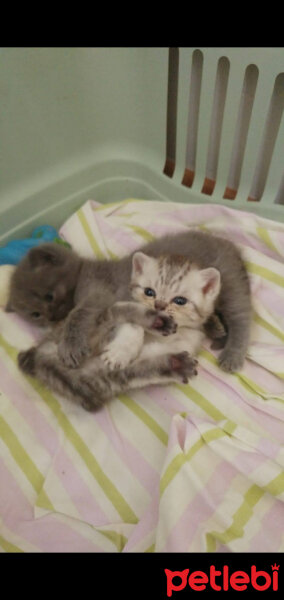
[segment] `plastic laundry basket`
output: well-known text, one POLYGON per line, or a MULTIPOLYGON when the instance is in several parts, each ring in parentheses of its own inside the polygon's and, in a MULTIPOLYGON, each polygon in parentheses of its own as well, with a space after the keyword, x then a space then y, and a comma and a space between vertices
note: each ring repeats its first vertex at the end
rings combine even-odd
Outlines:
POLYGON ((252 211, 269 218, 284 221, 284 184, 283 167, 284 145, 284 125, 282 117, 284 102, 284 48, 3 48, 0 55, 0 120, 1 157, 0 242, 30 233, 33 227, 45 222, 58 227, 66 217, 88 198, 103 202, 119 200, 128 197, 223 204, 231 207, 252 211))

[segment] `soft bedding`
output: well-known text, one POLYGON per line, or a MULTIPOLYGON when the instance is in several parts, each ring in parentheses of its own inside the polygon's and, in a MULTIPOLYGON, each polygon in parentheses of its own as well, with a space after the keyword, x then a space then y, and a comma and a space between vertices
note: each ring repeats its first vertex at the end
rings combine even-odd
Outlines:
POLYGON ((0 310, 0 549, 4 552, 266 552, 284 551, 284 447, 284 225, 246 213, 214 205, 190 205, 128 199, 119 203, 103 205, 91 200, 66 221, 59 233, 83 256, 117 258, 135 249, 144 242, 168 232, 177 232, 196 227, 227 236, 241 248, 250 275, 253 303, 251 340, 244 368, 234 375, 223 373, 217 365, 217 354, 206 341, 200 356, 198 376, 186 385, 154 386, 120 396, 96 414, 90 414, 62 397, 51 393, 35 380, 24 376, 17 368, 16 357, 19 350, 29 347, 40 335, 39 331, 15 315, 0 310))

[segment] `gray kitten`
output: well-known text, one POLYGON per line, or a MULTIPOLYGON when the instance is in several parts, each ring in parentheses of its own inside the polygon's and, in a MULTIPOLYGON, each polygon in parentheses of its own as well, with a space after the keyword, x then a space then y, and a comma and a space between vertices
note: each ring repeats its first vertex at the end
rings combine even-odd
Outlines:
POLYGON ((47 243, 31 249, 18 265, 11 278, 9 296, 6 308, 7 312, 15 311, 26 320, 44 327, 50 324, 64 319, 74 306, 74 295, 80 272, 82 261, 75 253, 63 246, 52 243, 47 243))
POLYGON ((81 403, 88 410, 95 410, 118 393, 156 383, 166 383, 178 380, 184 382, 197 373, 197 362, 194 358, 198 351, 204 338, 203 325, 214 309, 214 303, 220 289, 220 272, 213 268, 199 269, 184 257, 171 255, 153 258, 137 251, 133 257, 133 265, 130 285, 132 297, 136 302, 117 302, 111 307, 102 312, 94 319, 90 330, 89 343, 92 356, 85 359, 77 369, 66 366, 59 361, 59 351, 62 335, 65 329, 64 324, 59 324, 52 333, 45 337, 38 346, 19 354, 18 360, 20 368, 26 373, 35 376, 53 390, 81 403), (171 336, 166 339, 160 336, 171 336))
MULTIPOLYGON (((19 265, 12 278, 8 309, 17 311, 26 318, 41 325, 58 320, 67 315, 62 338, 58 351, 59 358, 67 367, 77 367, 90 353, 90 329, 94 319, 106 308, 118 301, 131 299, 128 283, 130 279, 133 255, 129 255, 117 261, 79 258, 74 252, 53 244, 45 244, 31 250, 19 265), (62 308, 64 292, 69 299, 62 308)), ((140 248, 148 256, 157 257, 163 254, 176 254, 186 257, 200 269, 212 267, 218 270, 221 276, 221 287, 215 302, 215 316, 213 321, 210 317, 204 329, 211 338, 220 337, 216 345, 223 349, 219 357, 219 363, 222 369, 231 373, 242 368, 249 340, 251 313, 251 302, 249 280, 245 267, 238 249, 228 240, 203 232, 192 230, 185 233, 164 236, 140 248), (226 335, 215 334, 221 320, 221 331, 225 327, 226 335)))

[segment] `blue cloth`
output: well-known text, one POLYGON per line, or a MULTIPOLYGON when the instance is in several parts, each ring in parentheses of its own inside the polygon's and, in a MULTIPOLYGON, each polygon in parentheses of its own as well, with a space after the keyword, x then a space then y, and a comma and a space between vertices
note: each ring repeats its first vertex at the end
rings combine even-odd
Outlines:
POLYGON ((18 240, 13 240, 4 246, 0 248, 0 265, 8 264, 17 265, 30 249, 45 242, 54 242, 68 246, 70 245, 60 238, 56 229, 48 225, 42 225, 33 230, 30 238, 18 240))

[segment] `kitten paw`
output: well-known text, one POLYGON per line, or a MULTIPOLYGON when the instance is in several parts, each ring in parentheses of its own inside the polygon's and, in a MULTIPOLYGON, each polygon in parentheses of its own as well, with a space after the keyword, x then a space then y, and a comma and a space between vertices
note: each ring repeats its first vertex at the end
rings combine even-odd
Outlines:
POLYGON ((58 352, 59 358, 64 365, 70 368, 75 368, 79 366, 85 358, 89 356, 91 353, 90 349, 87 343, 79 342, 79 339, 76 345, 71 346, 63 339, 58 346, 58 352))
POLYGON ((80 383, 80 388, 79 392, 80 404, 85 410, 89 412, 93 412, 97 411, 105 405, 112 397, 112 395, 109 389, 102 390, 97 387, 95 382, 91 382, 86 378, 82 377, 80 383))
POLYGON ((161 312, 155 311, 151 311, 151 315, 149 315, 151 319, 150 329, 155 330, 165 336, 175 333, 177 330, 177 325, 172 317, 161 312))
POLYGON ((181 379, 182 383, 188 383, 188 378, 192 378, 192 377, 197 375, 197 371, 198 361, 191 356, 188 352, 184 351, 177 354, 170 355, 170 366, 173 373, 178 376, 179 379, 181 379))
POLYGON ((229 353, 224 351, 221 355, 218 360, 219 365, 224 372, 233 373, 238 371, 243 367, 244 361, 244 357, 237 354, 229 353))
POLYGON ((81 401, 81 405, 84 409, 85 410, 89 412, 94 412, 96 411, 98 407, 92 402, 93 401, 88 399, 84 399, 81 401))
POLYGON ((107 402, 109 402, 110 398, 94 398, 90 399, 85 398, 81 400, 81 405, 83 409, 89 412, 96 412, 102 408, 107 402))
POLYGON ((129 356, 129 352, 125 352, 122 348, 117 348, 112 344, 111 348, 106 347, 100 356, 101 359, 107 367, 111 370, 119 370, 124 368, 129 365, 131 357, 129 356))
POLYGON ((35 355, 36 349, 37 348, 33 347, 25 351, 23 351, 19 353, 17 359, 19 368, 25 373, 29 375, 35 375, 35 355))
POLYGON ((210 347, 211 349, 215 350, 219 350, 224 348, 226 344, 227 340, 227 336, 219 339, 215 339, 212 343, 210 347))
POLYGON ((225 326, 219 317, 216 313, 213 313, 209 318, 204 325, 204 330, 206 335, 213 340, 219 339, 222 338, 226 338, 227 334, 227 331, 225 326))

